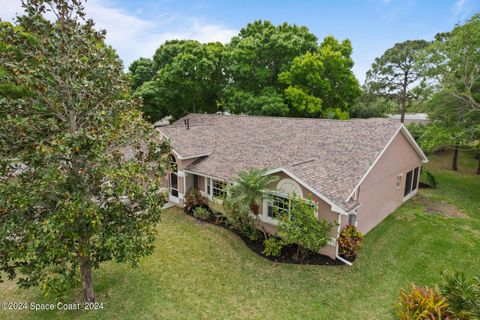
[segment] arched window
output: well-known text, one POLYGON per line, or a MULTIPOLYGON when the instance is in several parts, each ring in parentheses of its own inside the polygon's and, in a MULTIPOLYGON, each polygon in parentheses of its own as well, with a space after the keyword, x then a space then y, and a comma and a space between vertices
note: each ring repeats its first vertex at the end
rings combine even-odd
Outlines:
POLYGON ((171 154, 170 155, 170 164, 172 167, 172 171, 178 171, 178 167, 176 162, 176 158, 171 154))
POLYGON ((284 178, 278 183, 277 188, 278 191, 285 194, 286 195, 290 196, 295 193, 298 197, 303 197, 303 193, 301 187, 297 182, 293 180, 288 178, 284 178))

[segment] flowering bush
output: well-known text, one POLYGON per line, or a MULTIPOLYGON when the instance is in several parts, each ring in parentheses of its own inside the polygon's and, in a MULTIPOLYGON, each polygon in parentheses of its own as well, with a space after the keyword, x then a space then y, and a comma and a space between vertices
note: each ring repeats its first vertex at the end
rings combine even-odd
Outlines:
POLYGON ((343 230, 340 235, 338 240, 339 244, 339 254, 347 258, 351 258, 354 257, 360 248, 363 239, 363 235, 359 232, 355 226, 351 225, 347 225, 343 230))

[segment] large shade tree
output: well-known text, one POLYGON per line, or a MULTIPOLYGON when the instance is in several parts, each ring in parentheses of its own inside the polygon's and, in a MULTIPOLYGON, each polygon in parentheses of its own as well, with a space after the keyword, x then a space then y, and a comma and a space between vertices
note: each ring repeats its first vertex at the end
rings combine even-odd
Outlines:
POLYGON ((479 163, 477 174, 480 174, 480 39, 480 14, 476 14, 463 25, 456 25, 452 31, 439 34, 435 37, 435 41, 425 50, 422 59, 422 65, 426 76, 432 79, 431 83, 434 93, 429 104, 429 117, 436 123, 438 128, 445 134, 439 136, 444 139, 428 139, 433 143, 438 140, 437 146, 448 145, 454 145, 454 154, 452 164, 452 169, 457 170, 456 161, 459 147, 476 150, 479 163))
POLYGON ((129 85, 122 64, 113 50, 104 44, 105 31, 95 31, 93 21, 87 20, 80 0, 29 0, 24 3, 25 14, 17 18, 15 25, 5 22, 0 23, 0 61, 2 88, 13 85, 21 90, 0 97, 0 274, 17 281, 21 287, 39 286, 49 292, 62 290, 81 280, 85 301, 95 300, 92 271, 105 261, 128 262, 133 266, 137 265, 139 258, 152 253, 162 200, 159 191, 160 177, 166 167, 169 146, 159 141, 156 132, 142 118, 139 101, 128 96, 129 85))
POLYGON ((279 80, 288 87, 284 90, 285 97, 289 104, 289 115, 305 117, 326 117, 347 118, 349 110, 361 93, 359 84, 352 71, 353 62, 351 58, 352 48, 350 41, 346 40, 340 42, 330 35, 324 39, 315 53, 308 52, 301 56, 295 58, 287 71, 283 72, 279 75, 279 80))
POLYGON ((476 14, 472 18, 462 25, 456 25, 451 32, 443 33, 437 35, 434 42, 430 45, 423 60, 429 76, 436 80, 439 89, 458 100, 462 101, 461 107, 465 113, 472 112, 480 112, 480 14, 476 14))
POLYGON ((387 49, 381 57, 376 58, 371 68, 367 73, 366 82, 366 88, 377 95, 398 101, 400 107, 401 121, 403 124, 407 107, 416 97, 415 87, 418 87, 421 79, 421 74, 418 62, 420 56, 423 50, 428 46, 428 42, 424 40, 411 40, 396 44, 391 48, 387 49))
POLYGON ((203 44, 194 40, 172 40, 165 43, 158 48, 152 60, 141 58, 133 63, 130 67, 133 82, 132 87, 136 95, 143 98, 145 114, 148 120, 154 122, 166 116, 172 116, 176 119, 181 117, 190 112, 204 112, 211 113, 217 111, 217 101, 220 97, 225 79, 221 65, 221 58, 224 47, 220 42, 203 44))
POLYGON ((311 33, 306 27, 284 23, 275 27, 271 22, 258 20, 241 29, 238 35, 232 38, 224 53, 224 64, 225 74, 229 82, 224 92, 224 98, 222 106, 235 113, 243 113, 253 115, 288 115, 289 109, 283 98, 283 85, 279 82, 278 75, 288 69, 293 59, 307 52, 315 52, 317 48, 317 37, 311 33))

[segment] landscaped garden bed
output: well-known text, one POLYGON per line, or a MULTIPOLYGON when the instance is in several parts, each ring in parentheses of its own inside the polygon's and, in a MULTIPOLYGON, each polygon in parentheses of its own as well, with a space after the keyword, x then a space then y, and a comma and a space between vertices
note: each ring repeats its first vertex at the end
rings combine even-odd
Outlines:
MULTIPOLYGON (((302 259, 295 258, 298 250, 298 246, 294 244, 287 245, 282 248, 279 256, 268 256, 263 253, 265 249, 264 238, 260 233, 259 239, 252 240, 239 232, 229 224, 227 220, 223 215, 214 212, 206 205, 202 205, 195 208, 191 208, 190 210, 184 209, 185 213, 191 216, 200 222, 213 224, 231 231, 238 235, 251 250, 257 254, 273 262, 282 263, 318 265, 331 265, 333 266, 344 265, 344 263, 337 259, 333 259, 327 256, 314 252, 310 251, 306 257, 302 259), (202 219, 195 215, 195 209, 200 208, 207 210, 210 214, 202 219)), ((349 258, 353 262, 354 258, 349 258)))

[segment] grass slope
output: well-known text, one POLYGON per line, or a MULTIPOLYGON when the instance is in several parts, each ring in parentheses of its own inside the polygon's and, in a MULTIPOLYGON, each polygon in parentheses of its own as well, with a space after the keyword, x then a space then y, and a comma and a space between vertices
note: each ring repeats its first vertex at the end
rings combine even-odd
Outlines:
MULTIPOLYGON (((131 269, 127 266, 109 263, 95 272, 97 300, 104 303, 104 310, 95 311, 65 312, 0 311, 0 319, 62 319, 67 317, 77 319, 315 319, 393 319, 400 288, 408 287, 412 282, 422 285, 432 285, 439 279, 438 270, 444 267, 480 274, 480 177, 468 173, 447 171, 449 155, 433 156, 428 168, 439 180, 438 190, 421 190, 421 196, 430 201, 443 201, 454 205, 465 214, 466 218, 452 218, 425 211, 424 202, 414 201, 407 202, 367 235, 359 257, 353 267, 309 266, 275 264, 252 253, 237 236, 227 230, 198 222, 185 215, 178 209, 170 209, 164 213, 154 255, 144 258, 139 269, 131 269)), ((59 298, 44 299, 38 289, 20 290, 11 281, 0 284, 0 301, 53 302, 59 298)), ((81 292, 77 288, 59 299, 67 302, 81 301, 81 292)), ((460 165, 472 171, 476 164, 469 154, 462 153, 460 165)))

